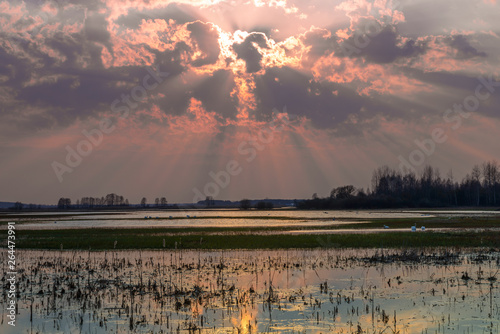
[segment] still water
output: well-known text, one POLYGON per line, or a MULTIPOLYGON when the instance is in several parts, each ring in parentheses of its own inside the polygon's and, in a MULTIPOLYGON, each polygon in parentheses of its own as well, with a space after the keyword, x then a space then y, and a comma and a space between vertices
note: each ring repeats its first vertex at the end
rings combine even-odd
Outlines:
POLYGON ((399 211, 380 210, 370 211, 365 210, 355 211, 310 211, 288 210, 254 211, 230 210, 195 210, 190 211, 152 211, 94 212, 34 213, 35 217, 24 214, 14 214, 2 217, 0 221, 15 221, 22 225, 22 229, 50 229, 73 228, 105 228, 164 227, 237 227, 248 226, 252 227, 275 226, 317 226, 359 223, 367 222, 373 219, 388 218, 408 218, 417 219, 423 222, 428 218, 439 216, 448 218, 474 216, 499 216, 500 212, 496 211, 399 211))
MULTIPOLYGON (((452 249, 426 250, 388 250, 318 249, 314 250, 249 251, 115 251, 99 252, 77 251, 18 251, 18 315, 16 328, 8 326, 3 313, 0 333, 310 333, 498 333, 500 321, 498 272, 500 268, 500 253, 487 251, 456 251, 452 249)), ((0 307, 5 313, 7 298, 3 293, 0 307)), ((2 279, 6 274, 5 253, 2 257, 2 279)))

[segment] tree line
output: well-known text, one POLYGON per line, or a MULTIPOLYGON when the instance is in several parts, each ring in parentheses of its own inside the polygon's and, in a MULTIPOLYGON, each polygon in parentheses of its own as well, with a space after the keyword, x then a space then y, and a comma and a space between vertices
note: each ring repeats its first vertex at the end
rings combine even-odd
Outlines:
POLYGON ((252 201, 248 199, 244 199, 240 201, 240 209, 244 210, 248 210, 252 208, 252 207, 258 210, 270 210, 274 208, 274 204, 272 202, 268 201, 257 201, 254 206, 252 206, 252 201))
MULTIPOLYGON (((129 200, 120 195, 114 194, 116 193, 112 193, 102 197, 83 197, 79 199, 73 204, 70 198, 61 197, 58 201, 57 205, 58 209, 69 209, 73 208, 78 209, 82 208, 85 209, 89 209, 107 207, 129 207, 130 205, 129 200)), ((168 202, 164 196, 160 198, 156 198, 154 202, 154 207, 167 207, 168 202)), ((147 200, 144 196, 140 201, 140 206, 144 208, 149 207, 149 203, 148 205, 147 200)))
POLYGON ((333 189, 328 197, 321 198, 315 193, 311 199, 298 202, 297 207, 301 209, 360 209, 420 207, 485 206, 499 206, 500 176, 500 167, 496 161, 489 161, 479 165, 475 165, 470 172, 460 181, 455 180, 451 170, 443 178, 439 169, 426 165, 418 176, 414 171, 400 171, 386 166, 380 167, 373 171, 371 186, 371 190, 358 189, 351 185, 342 186, 333 189))

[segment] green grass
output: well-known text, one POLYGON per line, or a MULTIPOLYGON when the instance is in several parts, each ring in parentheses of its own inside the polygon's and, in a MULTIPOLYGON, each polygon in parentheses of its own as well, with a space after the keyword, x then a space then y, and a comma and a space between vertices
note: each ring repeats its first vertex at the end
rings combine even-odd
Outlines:
MULTIPOLYGON (((114 242, 117 241, 116 249, 163 249, 163 239, 167 249, 174 249, 177 241, 177 249, 268 249, 291 248, 316 248, 320 247, 331 248, 374 248, 427 247, 483 247, 500 248, 500 232, 490 231, 486 233, 468 232, 427 232, 423 233, 399 232, 372 234, 274 235, 233 234, 215 235, 208 235, 200 232, 188 235, 173 235, 169 229, 68 229, 66 230, 16 230, 16 249, 60 249, 62 243, 64 249, 89 249, 98 250, 113 249, 114 242)), ((1 230, 1 243, 5 248, 6 231, 1 230)))
POLYGON ((450 219, 446 217, 438 216, 439 217, 417 218, 400 218, 386 219, 388 218, 372 219, 367 223, 359 224, 345 224, 336 226, 337 228, 348 229, 356 229, 379 228, 383 227, 384 224, 392 228, 409 228, 416 223, 418 227, 423 225, 427 228, 496 228, 500 227, 500 217, 497 216, 493 217, 454 217, 450 219))
MULTIPOLYGON (((16 225, 16 248, 53 249, 60 249, 62 243, 64 249, 113 249, 114 242, 117 241, 116 249, 161 249, 165 239, 165 248, 174 249, 177 241, 177 248, 190 249, 258 249, 336 247, 373 248, 382 247, 392 248, 397 247, 438 247, 442 246, 465 247, 500 247, 500 230, 490 230, 486 232, 478 232, 470 229, 481 228, 500 228, 500 217, 459 217, 448 219, 448 217, 438 216, 425 218, 371 219, 365 223, 359 224, 347 222, 343 224, 314 226, 302 225, 300 219, 287 226, 253 227, 190 227, 98 228, 43 230, 23 230, 22 224, 16 225), (326 229, 350 229, 359 231, 365 229, 380 229, 382 233, 360 234, 324 234, 318 235, 306 234, 276 234, 276 233, 293 230, 324 230, 326 229), (419 228, 422 224, 428 228, 451 228, 445 232, 430 231, 413 233, 408 231, 415 222, 419 228), (383 225, 388 225, 391 230, 404 229, 397 232, 383 231, 383 225)), ((8 233, 4 228, 0 233, 0 246, 5 247, 8 233)), ((270 217, 264 216, 257 216, 262 219, 270 217)), ((231 219, 236 217, 223 217, 231 219)))

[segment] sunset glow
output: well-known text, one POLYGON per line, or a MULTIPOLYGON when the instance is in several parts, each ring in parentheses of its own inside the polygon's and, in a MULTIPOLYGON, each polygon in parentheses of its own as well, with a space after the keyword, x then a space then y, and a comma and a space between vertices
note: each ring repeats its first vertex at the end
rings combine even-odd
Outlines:
POLYGON ((309 198, 315 191, 326 196, 333 187, 344 184, 369 187, 372 169, 384 164, 396 167, 416 149, 415 142, 431 137, 434 128, 442 127, 448 137, 424 161, 461 177, 475 164, 498 157, 500 43, 499 4, 495 1, 443 1, 433 3, 417 0, 400 1, 380 0, 309 1, 291 0, 267 1, 183 0, 178 1, 100 0, 81 2, 51 1, 32 2, 6 1, 0 2, 0 137, 2 198, 11 201, 54 203, 62 195, 74 198, 116 192, 137 203, 142 195, 151 198, 167 195, 169 202, 191 202, 195 197, 194 188, 201 189, 211 180, 209 175, 225 169, 229 161, 237 161, 242 171, 215 195, 217 199, 265 198, 309 198), (467 104, 481 82, 494 82, 490 87, 482 88, 478 106, 467 117, 457 118, 446 111, 456 104, 467 104), (88 150, 76 166, 67 163, 68 150, 88 150), (103 138, 88 139, 97 130, 103 138), (90 141, 93 147, 78 146, 83 141, 90 141))

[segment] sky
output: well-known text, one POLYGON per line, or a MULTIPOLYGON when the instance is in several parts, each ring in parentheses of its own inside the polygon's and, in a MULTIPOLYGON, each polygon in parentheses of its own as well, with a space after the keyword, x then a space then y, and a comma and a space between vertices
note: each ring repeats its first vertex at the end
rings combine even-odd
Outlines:
POLYGON ((199 201, 208 196, 223 200, 239 200, 243 198, 310 198, 313 193, 326 197, 333 187, 350 184, 367 189, 374 169, 383 165, 419 173, 426 163, 439 168, 443 177, 452 174, 458 181, 475 165, 491 159, 500 160, 498 129, 500 125, 500 10, 497 0, 398 0, 309 0, 234 0, 148 1, 140 0, 0 1, 0 201, 53 204, 62 196, 75 200, 85 196, 99 197, 114 192, 137 204, 144 195, 151 203, 155 197, 166 197, 170 203, 199 201))

